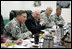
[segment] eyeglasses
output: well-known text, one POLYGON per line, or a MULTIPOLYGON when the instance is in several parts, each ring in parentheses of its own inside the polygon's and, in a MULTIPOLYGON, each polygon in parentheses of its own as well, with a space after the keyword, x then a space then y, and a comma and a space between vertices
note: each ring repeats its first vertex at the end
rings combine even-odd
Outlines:
POLYGON ((20 17, 26 18, 27 16, 20 15, 22 16, 20 17))

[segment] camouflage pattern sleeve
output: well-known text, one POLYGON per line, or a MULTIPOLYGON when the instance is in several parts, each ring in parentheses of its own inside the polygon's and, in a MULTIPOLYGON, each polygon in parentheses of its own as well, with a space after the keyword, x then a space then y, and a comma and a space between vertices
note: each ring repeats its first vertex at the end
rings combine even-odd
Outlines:
POLYGON ((22 38, 23 39, 29 36, 30 35, 32 35, 30 31, 28 31, 27 26, 26 28, 25 24, 20 26, 20 25, 16 19, 15 17, 14 19, 7 24, 6 24, 5 28, 6 32, 5 34, 8 39, 14 39, 12 38, 17 39, 22 38))

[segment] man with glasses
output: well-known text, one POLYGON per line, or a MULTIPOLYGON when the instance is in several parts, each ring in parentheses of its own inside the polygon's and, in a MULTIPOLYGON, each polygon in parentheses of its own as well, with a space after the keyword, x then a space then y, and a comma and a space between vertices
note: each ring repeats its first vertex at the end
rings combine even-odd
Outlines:
POLYGON ((31 35, 33 34, 29 31, 28 30, 25 25, 26 24, 24 24, 27 18, 27 13, 25 11, 21 10, 17 13, 17 16, 7 24, 6 23, 5 30, 6 28, 6 33, 5 34, 8 39, 20 39, 18 38, 24 39, 30 36, 31 35))
POLYGON ((29 30, 34 34, 39 33, 43 28, 44 30, 45 25, 40 25, 41 22, 39 21, 40 15, 40 11, 41 10, 37 9, 32 13, 31 17, 30 15, 26 21, 26 25, 29 30))

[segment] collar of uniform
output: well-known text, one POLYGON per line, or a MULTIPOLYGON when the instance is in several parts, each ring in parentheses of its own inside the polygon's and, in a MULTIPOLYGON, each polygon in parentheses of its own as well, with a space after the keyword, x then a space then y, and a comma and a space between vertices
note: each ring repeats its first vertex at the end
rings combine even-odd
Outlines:
POLYGON ((57 18, 59 18, 61 17, 56 15, 58 14, 55 14, 56 19, 57 18))
POLYGON ((46 12, 44 12, 46 17, 49 18, 51 16, 46 16, 46 12))
POLYGON ((20 26, 20 25, 17 19, 18 18, 14 18, 17 23, 17 26, 21 27, 20 26))

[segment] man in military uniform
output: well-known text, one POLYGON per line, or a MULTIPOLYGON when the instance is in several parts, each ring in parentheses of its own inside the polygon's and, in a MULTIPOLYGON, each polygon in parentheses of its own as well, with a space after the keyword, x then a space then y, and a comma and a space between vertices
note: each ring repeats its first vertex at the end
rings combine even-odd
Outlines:
POLYGON ((54 21, 56 25, 61 24, 65 25, 64 24, 64 20, 61 15, 61 11, 62 9, 58 6, 56 10, 56 12, 53 16, 53 21, 54 21))
POLYGON ((40 19, 41 20, 43 21, 44 19, 44 24, 46 24, 46 28, 52 27, 53 25, 52 17, 51 12, 52 14, 52 8, 51 7, 47 7, 46 11, 42 13, 41 12, 40 19))
POLYGON ((57 6, 56 12, 53 16, 53 21, 54 21, 56 25, 56 30, 57 28, 56 33, 56 35, 58 40, 62 40, 61 39, 64 35, 63 26, 65 22, 64 21, 64 20, 61 15, 61 10, 62 10, 60 6, 57 6))
POLYGON ((8 39, 20 39, 18 38, 24 39, 30 36, 31 35, 33 34, 29 31, 28 30, 25 25, 26 24, 24 24, 27 18, 27 15, 25 11, 20 10, 17 14, 17 17, 16 17, 7 24, 6 24, 5 28, 6 32, 5 34, 8 39))

